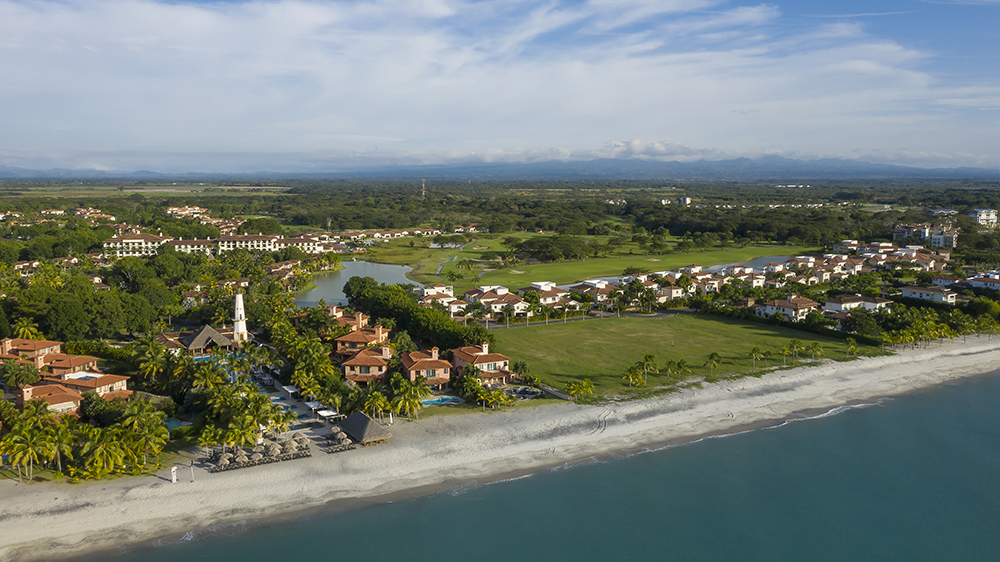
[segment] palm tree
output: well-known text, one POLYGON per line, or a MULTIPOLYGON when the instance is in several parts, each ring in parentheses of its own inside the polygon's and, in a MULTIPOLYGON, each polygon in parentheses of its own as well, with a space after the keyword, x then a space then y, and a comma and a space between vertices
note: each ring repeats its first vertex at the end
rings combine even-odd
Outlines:
POLYGON ((719 367, 721 363, 721 356, 716 352, 712 352, 703 366, 710 366, 710 377, 714 377, 714 369, 719 367))
POLYGON ((195 369, 194 376, 194 380, 192 386, 196 388, 203 388, 210 391, 215 389, 225 382, 219 367, 212 361, 204 361, 195 369))
POLYGON ((11 433, 5 436, 3 449, 10 459, 12 463, 19 466, 28 465, 28 477, 29 483, 33 478, 33 468, 35 463, 43 462, 50 459, 54 456, 54 448, 47 434, 27 426, 17 426, 11 433))
POLYGON ((747 356, 751 357, 753 365, 753 371, 756 372, 756 361, 763 358, 763 352, 759 349, 761 348, 754 346, 747 356))
POLYGON ((640 364, 643 373, 644 383, 648 382, 648 373, 652 372, 655 374, 659 372, 659 368, 655 361, 654 355, 647 353, 644 357, 640 364))
POLYGON ((91 439, 85 442, 81 449, 81 453, 88 471, 97 476, 109 473, 117 466, 123 465, 126 453, 122 445, 123 440, 119 432, 112 428, 96 428, 91 439))
POLYGON ((687 373, 691 373, 691 370, 685 360, 681 359, 676 362, 674 366, 675 372, 680 376, 687 373))
POLYGON ((76 437, 68 425, 64 421, 49 425, 48 432, 48 437, 51 444, 53 453, 57 462, 58 471, 62 473, 62 460, 64 457, 70 460, 73 460, 73 454, 76 443, 76 437))
POLYGON ((765 362, 765 369, 769 367, 768 363, 769 359, 773 357, 773 353, 769 350, 765 350, 763 353, 763 357, 765 362))
POLYGON ((783 359, 783 367, 787 366, 786 365, 786 360, 787 356, 791 355, 792 351, 790 346, 785 346, 780 349, 778 353, 782 355, 783 359))
POLYGON ((855 339, 853 338, 846 338, 846 348, 848 359, 851 355, 855 355, 858 353, 859 349, 855 339))
POLYGON ((382 412, 391 408, 391 406, 385 396, 379 391, 370 388, 364 401, 364 410, 372 412, 371 417, 374 418, 377 414, 381 421, 382 417, 382 412))
POLYGON ((638 365, 631 365, 623 376, 623 380, 628 380, 630 388, 634 385, 638 386, 644 382, 641 367, 638 365))
POLYGON ((811 352, 813 360, 818 356, 821 356, 823 351, 822 345, 818 341, 814 341, 809 347, 809 351, 811 352))
POLYGON ((794 358, 797 358, 798 352, 804 350, 805 348, 802 342, 798 339, 791 339, 789 346, 792 351, 794 358))
POLYGON ((15 337, 23 339, 42 340, 44 337, 39 330, 39 326, 29 317, 21 317, 16 321, 12 327, 15 335, 15 337))

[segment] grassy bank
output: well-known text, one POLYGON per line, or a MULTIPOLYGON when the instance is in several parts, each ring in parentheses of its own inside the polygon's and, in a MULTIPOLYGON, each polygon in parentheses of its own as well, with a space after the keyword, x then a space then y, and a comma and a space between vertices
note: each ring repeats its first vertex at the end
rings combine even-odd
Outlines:
MULTIPOLYGON (((571 381, 590 378, 599 394, 628 392, 629 386, 622 376, 629 367, 650 352, 661 367, 668 361, 685 360, 692 372, 682 375, 650 374, 648 382, 649 387, 673 384, 684 378, 708 377, 711 369, 703 366, 710 354, 716 352, 722 357, 721 364, 715 371, 715 376, 729 376, 750 372, 753 368, 749 353, 755 347, 773 354, 767 362, 770 366, 782 365, 782 357, 778 352, 793 339, 799 339, 806 347, 817 341, 823 346, 822 358, 844 359, 848 356, 845 342, 789 329, 719 317, 690 314, 675 314, 653 318, 611 318, 496 330, 497 349, 514 359, 527 361, 532 375, 539 376, 544 383, 563 389, 571 381)), ((811 361, 809 351, 801 351, 798 361, 811 361)), ((787 357, 788 366, 798 363, 791 357, 787 357)), ((758 369, 765 367, 765 361, 757 361, 758 369)))

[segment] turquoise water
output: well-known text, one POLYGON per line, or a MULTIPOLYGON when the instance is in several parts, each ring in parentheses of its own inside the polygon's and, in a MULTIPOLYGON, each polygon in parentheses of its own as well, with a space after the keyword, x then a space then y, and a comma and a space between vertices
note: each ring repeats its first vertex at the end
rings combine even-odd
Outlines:
POLYGON ((464 400, 460 398, 452 396, 443 396, 421 401, 424 406, 433 405, 455 404, 459 404, 464 402, 464 400))
POLYGON ((87 557, 86 561, 151 562, 182 560, 270 561, 275 560, 487 560, 548 561, 667 560, 690 561, 984 561, 1000 559, 1000 376, 993 375, 812 419, 603 462, 580 464, 510 481, 481 486, 470 485, 450 493, 336 513, 314 515, 296 520, 222 526, 209 530, 195 530, 186 537, 124 552, 87 557))

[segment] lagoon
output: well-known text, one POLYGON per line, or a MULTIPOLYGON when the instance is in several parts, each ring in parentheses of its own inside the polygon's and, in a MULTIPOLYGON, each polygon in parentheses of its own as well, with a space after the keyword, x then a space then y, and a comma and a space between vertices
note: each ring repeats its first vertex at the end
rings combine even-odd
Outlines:
POLYGON ((421 285, 405 277, 413 268, 403 266, 382 264, 363 261, 342 262, 342 269, 326 273, 319 273, 314 276, 313 282, 316 286, 309 290, 295 295, 295 302, 301 307, 315 306, 318 301, 322 299, 329 305, 344 305, 348 303, 343 290, 345 284, 352 277, 357 276, 374 278, 378 283, 391 284, 406 284, 421 285))

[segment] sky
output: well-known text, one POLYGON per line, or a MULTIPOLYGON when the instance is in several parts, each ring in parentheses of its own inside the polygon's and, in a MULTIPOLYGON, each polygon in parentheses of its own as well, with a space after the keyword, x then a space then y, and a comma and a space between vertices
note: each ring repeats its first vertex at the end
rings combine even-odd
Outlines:
POLYGON ((778 155, 799 159, 840 158, 926 167, 998 167, 1000 157, 1000 0, 775 1, 675 0, 358 0, 332 1, 0 0, 0 166, 170 172, 319 172, 399 165, 625 158, 691 161, 778 155))

